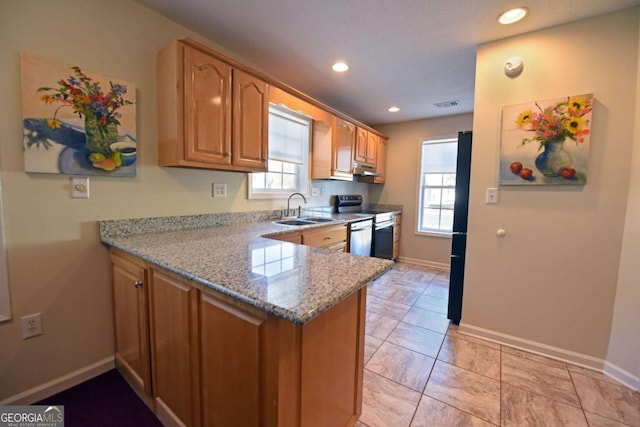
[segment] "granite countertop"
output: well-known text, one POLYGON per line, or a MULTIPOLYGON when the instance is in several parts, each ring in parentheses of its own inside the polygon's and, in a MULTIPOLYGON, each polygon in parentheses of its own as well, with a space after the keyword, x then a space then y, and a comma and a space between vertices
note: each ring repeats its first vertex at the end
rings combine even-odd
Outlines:
MULTIPOLYGON (((299 227, 292 227, 275 224, 270 220, 234 223, 238 218, 232 214, 211 215, 185 217, 170 217, 168 222, 162 218, 104 221, 100 222, 101 239, 104 244, 124 251, 193 281, 205 291, 210 288, 297 324, 304 324, 321 312, 335 305, 392 267, 393 261, 355 255, 281 241, 263 237, 330 225, 326 223, 299 227)), ((333 217, 339 222, 347 222, 348 218, 333 217)))

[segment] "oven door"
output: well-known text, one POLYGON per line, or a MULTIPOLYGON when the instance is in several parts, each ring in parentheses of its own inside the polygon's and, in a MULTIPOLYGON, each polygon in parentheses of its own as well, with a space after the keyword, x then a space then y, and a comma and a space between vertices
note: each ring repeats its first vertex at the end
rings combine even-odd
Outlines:
POLYGON ((349 253, 365 256, 371 256, 373 231, 373 222, 370 218, 369 220, 354 222, 350 224, 350 238, 349 253))
POLYGON ((394 220, 389 221, 385 221, 381 223, 376 223, 375 227, 373 249, 373 256, 376 257, 386 259, 392 259, 393 253, 393 238, 394 220))

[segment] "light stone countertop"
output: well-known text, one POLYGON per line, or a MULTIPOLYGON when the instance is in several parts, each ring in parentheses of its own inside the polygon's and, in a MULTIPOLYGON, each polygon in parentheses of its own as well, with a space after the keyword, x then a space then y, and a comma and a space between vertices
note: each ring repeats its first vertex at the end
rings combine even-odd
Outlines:
MULTIPOLYGON (((103 231, 118 227, 119 221, 105 221, 100 224, 102 242, 180 275, 202 286, 203 291, 210 288, 297 324, 304 324, 321 312, 332 307, 392 267, 393 261, 355 255, 270 239, 264 236, 331 225, 327 223, 294 228, 264 221, 212 226, 154 233, 147 230, 140 234, 121 234, 103 231)), ((124 220, 119 223, 130 225, 133 220, 124 220)))

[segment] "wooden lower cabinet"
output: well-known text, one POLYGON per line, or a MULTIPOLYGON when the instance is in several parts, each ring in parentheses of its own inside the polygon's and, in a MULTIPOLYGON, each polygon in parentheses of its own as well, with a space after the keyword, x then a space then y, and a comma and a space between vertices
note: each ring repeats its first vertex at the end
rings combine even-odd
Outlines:
POLYGON ((302 232, 302 244, 310 246, 319 247, 342 251, 346 251, 347 241, 347 225, 343 223, 338 225, 317 228, 306 230, 302 232))
POLYGON ((265 390, 269 385, 267 358, 268 347, 266 313, 249 313, 204 293, 201 298, 201 346, 203 418, 206 426, 256 426, 267 425, 268 418, 273 417, 275 408, 270 407, 268 396, 273 396, 273 391, 265 390))
POLYGON ((200 376, 199 361, 199 348, 198 289, 190 285, 177 280, 156 270, 152 270, 150 295, 151 353, 151 360, 153 380, 153 395, 157 415, 164 425, 183 425, 192 426, 201 425, 199 380, 200 376))
POLYGON ((151 379, 149 355, 149 347, 148 288, 147 270, 143 263, 134 258, 112 253, 110 257, 112 269, 112 285, 114 305, 115 361, 117 369, 146 404, 152 407, 151 394, 151 379))
POLYGON ((399 256, 399 250, 401 230, 401 222, 402 213, 396 213, 394 219, 393 243, 393 248, 392 259, 396 260, 399 256))
POLYGON ((299 325, 209 289, 203 290, 187 279, 134 258, 128 260, 113 254, 119 251, 112 250, 117 353, 118 367, 130 384, 132 378, 144 401, 166 426, 353 427, 361 413, 364 353, 366 286, 305 324, 299 325), (145 323, 150 326, 150 336, 143 333, 145 323), (143 279, 144 285, 136 287, 132 283, 143 279))

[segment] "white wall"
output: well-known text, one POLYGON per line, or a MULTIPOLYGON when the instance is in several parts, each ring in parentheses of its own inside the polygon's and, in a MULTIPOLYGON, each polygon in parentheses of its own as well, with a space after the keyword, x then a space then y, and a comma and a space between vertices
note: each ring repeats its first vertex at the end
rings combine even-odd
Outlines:
MULTIPOLYGON (((220 47, 130 0, 91 1, 85 0, 45 1, 33 0, 0 0, 0 94, 0 164, 4 194, 5 224, 13 321, 0 324, 0 401, 67 374, 113 357, 112 304, 107 250, 99 243, 97 220, 109 219, 284 208, 286 201, 259 201, 246 199, 246 174, 157 167, 155 68, 157 52, 174 38, 193 37, 214 48, 220 47), (91 177, 91 199, 70 199, 68 176, 26 174, 23 167, 20 62, 21 50, 106 74, 133 83, 137 89, 138 176, 134 178, 91 177), (42 312, 44 335, 24 341, 20 337, 19 317, 36 312, 42 312), (227 183, 229 197, 212 199, 210 194, 212 181, 227 183)), ((366 193, 369 185, 355 183, 313 182, 325 188, 326 196, 312 200, 309 205, 327 205, 331 194, 351 192, 366 193)))
MULTIPOLYGON (((638 12, 636 8, 482 45, 478 47, 474 115, 474 138, 464 299, 461 329, 599 367, 607 354, 617 284, 628 194, 636 108, 638 36, 638 12), (498 156, 500 143, 501 108, 506 105, 592 92, 595 97, 588 182, 584 187, 502 187, 498 205, 484 204, 486 187, 497 187, 498 156), (524 58, 524 72, 512 80, 503 74, 504 61, 513 55, 524 58), (506 228, 508 235, 502 239, 495 238, 497 228, 506 228)), ((637 283, 637 269, 629 277, 637 283)), ((637 247, 629 255, 637 255, 637 247)))
POLYGON ((376 126, 378 130, 390 137, 387 146, 387 169, 385 185, 370 190, 372 197, 378 197, 379 203, 390 204, 403 204, 403 215, 402 220, 400 254, 401 259, 418 261, 448 267, 450 261, 451 247, 451 239, 447 237, 435 237, 416 234, 417 224, 417 206, 420 166, 420 152, 421 142, 426 139, 432 139, 456 137, 459 131, 471 130, 473 125, 473 114, 461 114, 443 117, 376 126))
POLYGON ((621 258, 611 335, 608 350, 606 372, 624 381, 636 389, 640 391, 640 312, 639 307, 640 297, 640 240, 640 167, 640 54, 638 60, 638 76, 636 94, 634 145, 632 156, 631 173, 621 258))

